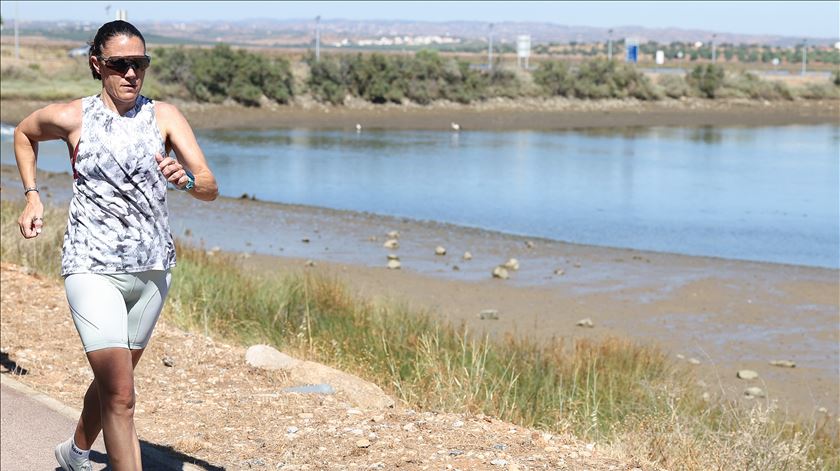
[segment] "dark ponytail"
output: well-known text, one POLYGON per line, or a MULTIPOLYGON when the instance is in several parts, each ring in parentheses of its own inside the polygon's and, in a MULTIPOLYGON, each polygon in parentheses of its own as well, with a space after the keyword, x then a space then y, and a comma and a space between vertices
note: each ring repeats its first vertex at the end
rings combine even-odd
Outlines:
MULTIPOLYGON (((137 28, 128 22, 120 20, 116 20, 104 24, 99 29, 93 40, 90 44, 89 53, 89 57, 97 57, 101 56, 103 47, 107 41, 116 36, 138 37, 142 41, 145 49, 145 40, 143 36, 137 28)), ((89 64, 94 79, 101 80, 101 76, 94 68, 92 64, 89 64)))

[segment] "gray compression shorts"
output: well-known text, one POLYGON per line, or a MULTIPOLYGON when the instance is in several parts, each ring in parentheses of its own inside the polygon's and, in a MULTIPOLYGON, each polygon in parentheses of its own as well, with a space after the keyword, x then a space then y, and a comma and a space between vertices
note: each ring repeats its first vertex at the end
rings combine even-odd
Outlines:
POLYGON ((119 274, 101 274, 85 273, 71 274, 65 277, 65 289, 73 320, 86 352, 112 347, 132 349, 145 349, 161 311, 171 283, 171 274, 169 270, 151 270, 143 272, 119 274))

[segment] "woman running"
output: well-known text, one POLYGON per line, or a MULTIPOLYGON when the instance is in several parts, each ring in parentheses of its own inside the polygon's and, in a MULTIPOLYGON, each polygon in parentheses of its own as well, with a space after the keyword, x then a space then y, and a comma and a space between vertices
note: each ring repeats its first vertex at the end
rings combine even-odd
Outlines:
POLYGON ((27 239, 37 237, 46 222, 36 180, 37 142, 60 139, 66 142, 70 152, 74 179, 73 192, 63 244, 61 269, 72 317, 95 377, 84 396, 84 406, 73 437, 55 448, 56 459, 65 471, 90 470, 89 450, 102 429, 112 470, 142 470, 139 442, 134 425, 135 395, 133 370, 145 349, 160 313, 171 282, 170 270, 176 263, 175 247, 170 231, 166 198, 168 183, 200 200, 211 201, 218 196, 217 184, 189 124, 175 106, 140 96, 146 69, 151 63, 141 32, 125 21, 112 21, 100 27, 89 49, 89 64, 93 77, 103 84, 100 94, 64 103, 49 105, 32 113, 17 126, 14 135, 14 149, 27 203, 18 221, 22 235, 27 239), (168 156, 173 149, 177 159, 168 156))

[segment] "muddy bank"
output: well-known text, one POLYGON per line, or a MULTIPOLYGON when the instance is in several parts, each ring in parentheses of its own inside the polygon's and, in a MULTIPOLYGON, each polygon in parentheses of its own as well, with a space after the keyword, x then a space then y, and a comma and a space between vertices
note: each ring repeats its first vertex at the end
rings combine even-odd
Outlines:
MULTIPOLYGON (((647 126, 769 126, 799 124, 806 125, 833 123, 840 124, 840 100, 777 102, 749 100, 664 100, 656 102, 643 102, 632 100, 612 100, 594 101, 559 99, 537 100, 511 100, 499 99, 472 105, 440 103, 425 107, 414 105, 375 105, 365 102, 352 101, 345 107, 330 107, 307 101, 291 106, 273 105, 257 108, 226 104, 217 105, 175 102, 193 126, 200 129, 259 129, 282 128, 333 129, 353 130, 359 124, 365 129, 434 130, 450 130, 453 122, 458 124, 463 132, 471 130, 533 130, 546 131, 575 129, 647 126)), ((39 107, 45 106, 47 102, 15 100, 1 100, 0 105, 0 121, 14 124, 39 107)))

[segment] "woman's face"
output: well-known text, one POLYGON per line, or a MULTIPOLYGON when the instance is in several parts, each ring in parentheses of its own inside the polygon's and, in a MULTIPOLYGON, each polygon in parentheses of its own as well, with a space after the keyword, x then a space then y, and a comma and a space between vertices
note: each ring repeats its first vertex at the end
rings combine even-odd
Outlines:
POLYGON ((91 57, 92 63, 101 76, 104 90, 114 102, 129 103, 134 103, 140 92, 145 74, 145 70, 139 70, 133 66, 122 72, 109 66, 109 62, 119 64, 119 58, 136 59, 142 58, 146 53, 144 43, 139 37, 133 36, 119 35, 111 38, 105 43, 102 49, 102 57, 91 57))

